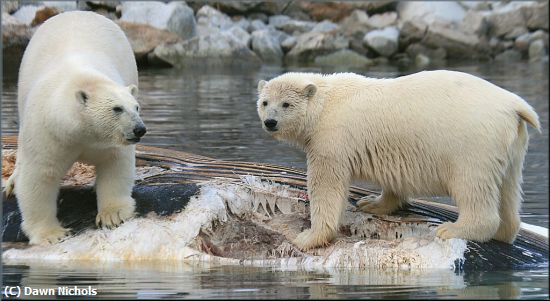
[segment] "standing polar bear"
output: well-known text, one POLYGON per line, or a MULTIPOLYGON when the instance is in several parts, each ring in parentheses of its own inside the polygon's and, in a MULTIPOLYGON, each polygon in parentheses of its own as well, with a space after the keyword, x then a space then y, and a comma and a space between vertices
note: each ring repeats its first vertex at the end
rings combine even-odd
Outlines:
POLYGON ((109 19, 91 12, 66 12, 51 18, 38 28, 25 51, 20 68, 18 87, 18 105, 20 126, 16 167, 6 186, 8 196, 14 188, 22 216, 22 228, 32 244, 53 243, 64 237, 69 231, 61 226, 56 216, 57 208, 56 204, 60 181, 76 160, 96 165, 96 189, 98 200, 97 224, 109 227, 115 226, 134 215, 135 200, 131 197, 135 171, 135 144, 147 132, 139 114, 139 106, 136 100, 138 80, 137 69, 132 49, 122 30, 109 19))
POLYGON ((457 222, 441 224, 435 231, 440 238, 460 238, 478 241, 486 241, 493 238, 510 243, 514 241, 520 226, 522 167, 528 141, 526 122, 540 131, 538 117, 530 105, 516 95, 477 77, 460 72, 444 71, 426 71, 393 79, 373 79, 350 73, 326 75, 307 73, 288 73, 258 84, 259 99, 256 106, 264 129, 274 137, 302 147, 307 155, 308 192, 310 196, 311 228, 298 235, 294 242, 300 249, 308 249, 328 244, 336 235, 341 214, 346 204, 351 178, 358 178, 373 182, 383 187, 382 195, 373 201, 363 201, 358 204, 363 211, 375 214, 390 214, 402 206, 410 196, 449 195, 457 203, 459 214, 457 222))

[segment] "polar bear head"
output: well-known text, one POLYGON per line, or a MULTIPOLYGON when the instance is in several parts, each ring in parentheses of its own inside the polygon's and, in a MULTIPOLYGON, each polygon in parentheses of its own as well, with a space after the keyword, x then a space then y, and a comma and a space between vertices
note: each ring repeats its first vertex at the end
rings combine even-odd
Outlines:
POLYGON ((138 94, 138 89, 136 85, 123 86, 110 82, 89 82, 79 86, 74 95, 79 107, 79 113, 81 117, 81 127, 88 137, 92 137, 94 143, 106 145, 127 145, 139 142, 141 137, 146 133, 146 128, 140 116, 140 106, 136 99, 138 94))
POLYGON ((307 121, 311 112, 310 108, 317 91, 317 87, 313 82, 301 77, 299 73, 294 74, 288 73, 268 81, 261 80, 258 84, 258 91, 259 95, 257 105, 257 110, 262 123, 263 129, 277 139, 284 140, 301 144, 301 135, 307 127, 307 121))

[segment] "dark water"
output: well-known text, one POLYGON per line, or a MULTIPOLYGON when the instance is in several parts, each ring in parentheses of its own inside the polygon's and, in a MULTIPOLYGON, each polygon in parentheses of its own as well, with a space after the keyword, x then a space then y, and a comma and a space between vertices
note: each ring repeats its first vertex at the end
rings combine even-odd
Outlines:
MULTIPOLYGON (((100 297, 157 298, 383 298, 548 298, 548 273, 547 269, 521 272, 508 271, 484 273, 457 274, 447 271, 429 271, 419 275, 408 272, 352 271, 285 271, 265 268, 221 267, 210 268, 168 263, 143 263, 120 266, 97 266, 87 263, 53 263, 49 265, 27 262, 19 264, 3 264, 3 284, 51 287, 63 285, 96 286, 100 297)), ((227 160, 265 162, 305 169, 305 156, 301 151, 272 139, 261 129, 256 110, 256 83, 261 79, 268 79, 287 71, 308 71, 319 72, 352 71, 372 77, 394 77, 414 72, 417 70, 399 70, 394 67, 378 67, 367 70, 263 67, 257 70, 187 70, 181 71, 169 69, 140 71, 140 100, 142 104, 142 115, 148 129, 143 144, 185 151, 227 160)), ((531 104, 539 115, 543 130, 542 135, 530 129, 531 138, 524 168, 524 199, 522 221, 548 228, 548 62, 538 63, 496 64, 492 63, 449 65, 445 69, 464 71, 484 78, 521 96, 531 104)), ((17 130, 15 74, 4 74, 2 104, 2 134, 15 134, 17 130)))

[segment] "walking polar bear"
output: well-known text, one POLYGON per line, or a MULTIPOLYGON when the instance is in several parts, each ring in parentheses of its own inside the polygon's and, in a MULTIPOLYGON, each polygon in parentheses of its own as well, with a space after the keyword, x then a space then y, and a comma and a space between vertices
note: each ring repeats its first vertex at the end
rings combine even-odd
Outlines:
POLYGON ((68 229, 63 228, 57 219, 57 198, 60 180, 75 161, 87 162, 96 166, 96 189, 98 200, 97 224, 109 227, 117 225, 134 215, 135 200, 131 197, 135 171, 135 144, 147 132, 139 114, 139 106, 136 100, 138 80, 137 68, 132 49, 122 30, 109 19, 91 12, 66 12, 51 18, 38 28, 25 51, 20 68, 18 85, 19 135, 19 145, 15 171, 7 182, 6 191, 8 196, 14 188, 22 216, 22 228, 32 244, 53 243, 67 235, 68 229))
POLYGON ((435 233, 442 238, 461 238, 483 242, 493 238, 509 243, 513 242, 519 230, 520 222, 522 167, 528 141, 526 122, 540 131, 538 117, 530 105, 516 95, 477 77, 460 72, 444 71, 426 71, 393 79, 373 79, 350 73, 326 75, 307 73, 288 73, 258 84, 259 97, 257 107, 263 128, 275 138, 287 141, 304 149, 307 155, 308 192, 310 197, 311 228, 298 235, 294 242, 302 250, 326 245, 335 237, 341 214, 347 201, 348 191, 352 178, 364 179, 380 185, 384 191, 375 201, 363 201, 358 204, 363 211, 375 214, 389 214, 400 208, 410 196, 448 195, 452 197, 458 206, 459 214, 457 222, 440 224, 435 233))

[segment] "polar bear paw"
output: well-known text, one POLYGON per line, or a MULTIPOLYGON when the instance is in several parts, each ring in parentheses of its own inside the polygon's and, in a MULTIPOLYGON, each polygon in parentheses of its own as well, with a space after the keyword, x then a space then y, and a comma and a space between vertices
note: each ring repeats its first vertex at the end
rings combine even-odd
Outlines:
POLYGON ((71 229, 67 228, 64 228, 59 225, 55 225, 47 227, 41 226, 36 228, 41 229, 38 231, 34 231, 30 230, 24 231, 29 234, 29 244, 38 245, 48 245, 57 243, 61 241, 66 238, 69 234, 71 229))
POLYGON ((375 197, 371 196, 360 199, 357 203, 358 208, 364 212, 373 214, 378 215, 386 215, 390 214, 395 211, 399 208, 399 203, 394 202, 390 202, 382 198, 382 196, 375 197))
POLYGON ((303 251, 319 247, 324 247, 330 244, 334 236, 335 235, 329 235, 321 233, 317 233, 312 230, 313 229, 309 229, 302 232, 293 240, 293 244, 303 251))
POLYGON ((98 227, 109 228, 113 228, 121 224, 130 218, 134 217, 134 205, 132 201, 132 204, 123 205, 115 206, 111 206, 103 208, 99 211, 96 217, 96 224, 98 227))

